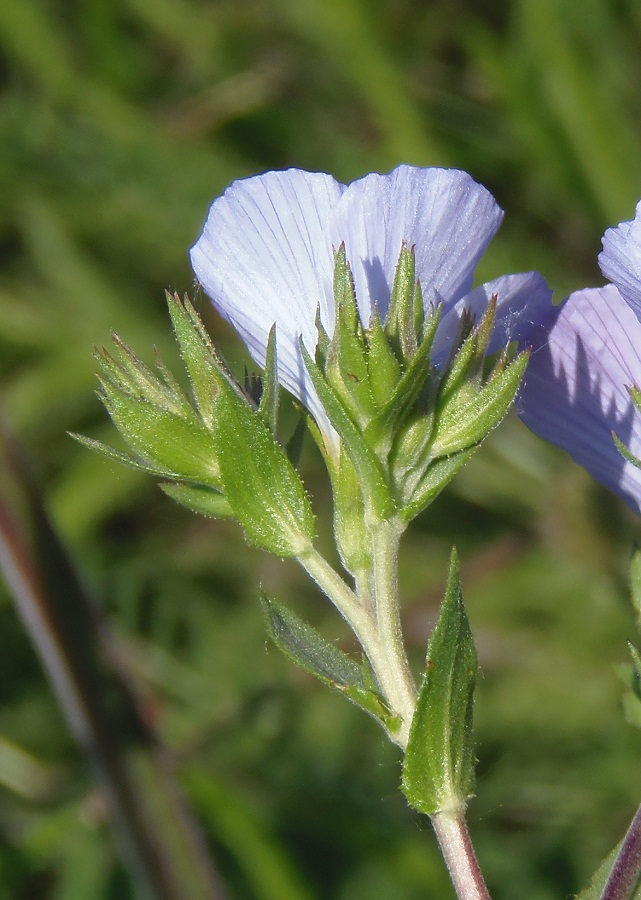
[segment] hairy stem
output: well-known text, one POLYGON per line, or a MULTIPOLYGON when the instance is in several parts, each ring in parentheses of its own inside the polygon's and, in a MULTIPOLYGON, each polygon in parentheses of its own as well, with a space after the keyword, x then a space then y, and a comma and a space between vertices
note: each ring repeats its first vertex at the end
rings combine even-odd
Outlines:
POLYGON ((372 540, 372 557, 371 590, 374 600, 378 641, 375 669, 381 687, 391 708, 402 718, 402 725, 395 739, 402 748, 406 747, 416 702, 417 690, 408 664, 400 617, 400 601, 398 591, 398 552, 403 527, 396 519, 377 522, 371 530, 372 540))
POLYGON ((459 900, 491 900, 486 886, 477 860, 463 813, 442 812, 432 815, 431 821, 459 900))

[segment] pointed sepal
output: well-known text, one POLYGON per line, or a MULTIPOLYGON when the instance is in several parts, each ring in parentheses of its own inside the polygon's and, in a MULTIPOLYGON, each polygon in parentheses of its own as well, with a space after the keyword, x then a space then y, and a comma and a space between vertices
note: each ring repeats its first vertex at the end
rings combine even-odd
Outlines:
POLYGON ((252 409, 248 402, 229 386, 221 390, 214 404, 216 427, 215 439, 224 491, 235 517, 243 528, 249 541, 256 546, 283 557, 297 557, 310 548, 314 535, 314 517, 310 502, 301 480, 286 454, 258 413, 252 409))
POLYGON ((197 514, 216 519, 231 518, 233 514, 228 500, 221 491, 202 485, 187 485, 168 482, 159 484, 160 488, 165 494, 176 502, 197 514))
POLYGON ((261 395, 259 405, 259 413, 273 434, 277 434, 280 393, 279 389, 277 363, 276 326, 273 325, 268 338, 265 367, 261 387, 261 395))
POLYGON ((311 379, 332 425, 338 433, 361 481, 365 500, 377 518, 386 518, 394 512, 394 506, 382 466, 364 437, 362 432, 352 419, 342 402, 306 349, 301 341, 300 346, 304 362, 311 379))
POLYGON ((213 404, 222 379, 230 379, 227 371, 197 313, 186 294, 182 301, 178 295, 166 293, 166 297, 174 331, 182 359, 188 374, 196 407, 205 425, 211 430, 214 426, 213 413, 213 404))

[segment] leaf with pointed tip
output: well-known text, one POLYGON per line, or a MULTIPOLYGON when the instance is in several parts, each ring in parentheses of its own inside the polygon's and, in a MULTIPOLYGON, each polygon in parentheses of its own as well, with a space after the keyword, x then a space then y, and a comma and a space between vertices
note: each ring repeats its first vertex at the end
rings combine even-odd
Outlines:
POLYGON ((183 416, 191 414, 191 409, 188 399, 178 387, 173 378, 165 378, 165 369, 161 363, 160 376, 139 359, 121 338, 114 334, 112 338, 114 345, 114 357, 105 349, 93 354, 103 372, 98 377, 103 387, 109 387, 139 400, 146 400, 152 405, 171 413, 183 416))
POLYGON ((431 815, 440 811, 462 811, 471 793, 474 778, 472 720, 474 686, 477 672, 477 657, 460 589, 458 560, 453 550, 445 595, 438 620, 429 642, 425 674, 411 725, 409 739, 403 766, 402 789, 409 803, 418 811, 431 815))
POLYGON ((265 615, 268 633, 274 642, 288 658, 327 685, 339 691, 355 704, 378 720, 393 733, 400 726, 397 718, 392 715, 376 691, 372 689, 371 680, 364 668, 324 638, 311 626, 304 622, 290 610, 271 599, 261 592, 261 601, 265 615))
MULTIPOLYGON (((589 887, 585 889, 575 897, 575 900, 602 900, 603 893, 623 845, 623 839, 604 860, 594 874, 589 887)), ((630 891, 624 888, 624 892, 608 895, 617 900, 641 900, 641 883, 637 883, 630 891)))
POLYGON ((374 403, 380 412, 387 404, 401 376, 401 366, 392 349, 377 312, 376 311, 367 335, 369 350, 367 362, 370 386, 374 403))
POLYGON ((336 318, 333 334, 327 350, 323 369, 326 378, 355 422, 362 428, 372 419, 376 409, 370 385, 366 343, 359 317, 351 271, 345 257, 345 248, 342 244, 335 256, 334 279, 334 287, 336 318))
POLYGON ((629 448, 621 441, 616 432, 612 431, 612 437, 617 448, 621 454, 627 461, 637 468, 641 469, 641 460, 629 450, 629 448))

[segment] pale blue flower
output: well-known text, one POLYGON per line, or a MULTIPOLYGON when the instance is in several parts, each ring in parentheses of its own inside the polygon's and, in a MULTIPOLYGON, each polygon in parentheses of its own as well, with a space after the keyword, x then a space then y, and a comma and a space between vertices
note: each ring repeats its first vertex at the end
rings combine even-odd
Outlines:
POLYGON ((467 306, 481 314, 492 294, 498 297, 497 322, 491 350, 520 338, 532 319, 538 321, 550 301, 550 292, 537 272, 501 277, 472 291, 474 269, 501 222, 502 212, 489 192, 463 171, 399 166, 387 175, 371 174, 346 186, 326 174, 295 170, 272 172, 233 183, 212 205, 202 234, 190 252, 196 277, 222 316, 234 326, 257 364, 264 367, 267 339, 271 326, 276 323, 279 382, 304 404, 316 420, 328 444, 334 444, 336 438, 302 361, 299 337, 312 355, 317 343, 316 313, 329 334, 333 332, 335 311, 332 285, 335 250, 344 242, 353 273, 361 321, 367 328, 375 308, 385 320, 396 266, 403 243, 415 247, 417 277, 421 283, 426 308, 441 302, 443 315, 433 356, 436 365, 447 358, 462 309, 467 306))
POLYGON ((641 387, 641 202, 634 220, 605 231, 599 261, 602 271, 613 283, 601 288, 579 290, 572 294, 550 314, 544 340, 539 335, 523 384, 519 402, 521 419, 536 433, 564 449, 596 479, 620 495, 637 511, 641 511, 641 470, 625 459, 614 444, 613 431, 634 456, 641 457, 641 416, 630 399, 630 386, 641 387))

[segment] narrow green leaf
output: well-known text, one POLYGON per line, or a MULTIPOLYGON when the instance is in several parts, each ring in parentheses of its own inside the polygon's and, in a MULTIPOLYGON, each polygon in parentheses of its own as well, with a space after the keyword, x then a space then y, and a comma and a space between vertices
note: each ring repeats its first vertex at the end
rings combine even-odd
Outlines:
MULTIPOLYGON (((624 846, 630 836, 629 832, 624 838, 603 861, 594 874, 589 887, 576 896, 575 900, 602 900, 604 890, 622 851, 627 857, 629 849, 623 850, 624 846)), ((631 872, 627 873, 629 878, 622 877, 621 882, 618 886, 618 891, 611 893, 608 885, 608 898, 619 900, 641 900, 641 884, 638 877, 635 883, 630 885, 630 881, 635 882, 634 870, 638 865, 638 847, 636 860, 631 857, 625 861, 632 865, 631 872)))
POLYGON ((190 406, 186 396, 175 390, 175 383, 168 383, 162 379, 140 360, 133 352, 116 334, 112 336, 115 347, 115 356, 112 356, 105 348, 93 354, 101 369, 98 375, 99 382, 106 392, 118 391, 138 400, 144 400, 160 409, 179 415, 189 414, 190 406))
POLYGON ((391 731, 397 730, 398 724, 376 691, 372 689, 371 681, 364 668, 324 638, 311 626, 304 622, 290 610, 274 601, 261 592, 261 601, 265 615, 267 629, 271 638, 288 658, 327 685, 339 691, 356 705, 380 721, 391 731))
POLYGON ((289 461, 285 453, 259 415, 231 387, 224 385, 215 401, 216 443, 224 491, 234 513, 250 541, 257 546, 283 557, 296 557, 309 547, 314 536, 314 518, 312 508, 299 475, 289 461))
POLYGON ((462 811, 473 787, 473 746, 472 725, 473 697, 477 668, 477 657, 460 589, 458 560, 453 550, 446 591, 439 618, 429 642, 426 669, 411 727, 403 768, 402 789, 410 804, 419 811, 430 815, 440 811, 462 811))
MULTIPOLYGON (((620 842, 607 857, 602 862, 594 874, 589 887, 580 892, 575 898, 575 900, 600 900, 604 888, 616 859, 621 846, 620 842)), ((641 900, 641 893, 637 892, 630 900, 641 900)))
POLYGON ((233 517, 233 513, 227 499, 220 491, 206 486, 169 483, 163 483, 159 485, 165 494, 181 505, 198 514, 217 519, 233 517))
POLYGON ((616 433, 612 431, 612 437, 617 448, 623 457, 635 467, 641 469, 641 460, 630 451, 622 442, 616 433))
POLYGON ((366 525, 362 488, 358 476, 349 456, 345 453, 341 453, 337 469, 332 478, 332 484, 334 496, 334 538, 343 565, 347 571, 353 574, 366 569, 371 565, 371 536, 366 525))
POLYGON ((352 272, 346 257, 345 245, 343 241, 334 255, 333 291, 337 316, 342 317, 345 327, 355 334, 360 330, 360 322, 352 272))

